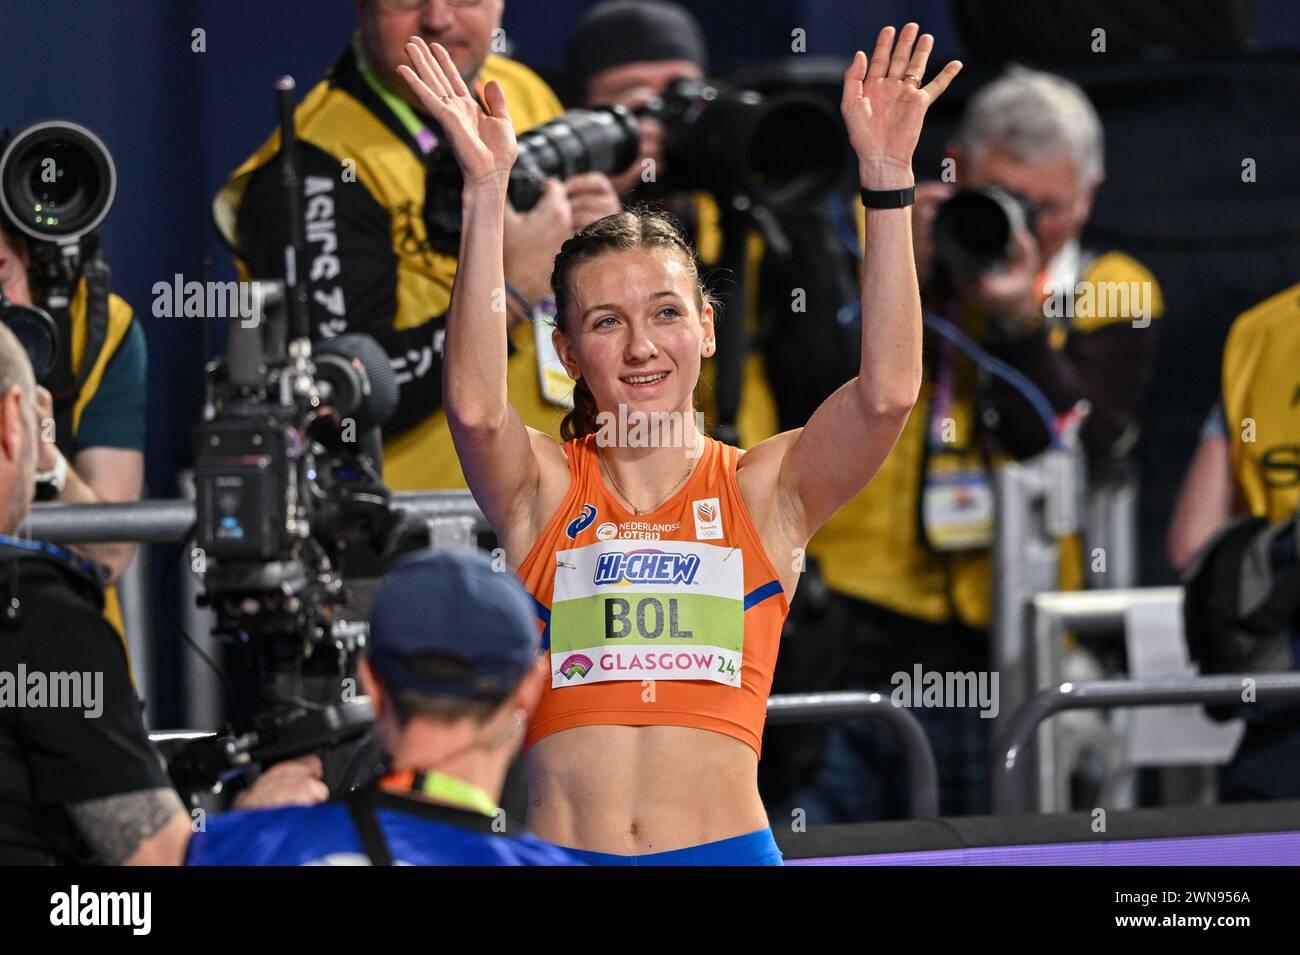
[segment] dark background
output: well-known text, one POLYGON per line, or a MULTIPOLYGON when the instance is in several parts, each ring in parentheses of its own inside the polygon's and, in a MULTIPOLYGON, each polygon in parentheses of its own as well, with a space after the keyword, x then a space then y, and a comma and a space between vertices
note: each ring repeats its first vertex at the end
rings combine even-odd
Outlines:
MULTIPOLYGON (((686 0, 707 33, 716 74, 790 54, 791 30, 806 30, 808 56, 845 62, 856 47, 869 47, 879 26, 914 19, 937 37, 936 61, 960 55, 969 68, 933 114, 917 158, 918 178, 932 178, 944 138, 962 101, 1009 56, 1069 75, 1085 85, 1106 122, 1108 174, 1089 235, 1095 244, 1127 250, 1153 269, 1163 287, 1167 311, 1139 457, 1144 475, 1142 522, 1144 584, 1171 579, 1162 554, 1163 529, 1199 424, 1217 392, 1219 349, 1235 314, 1300 279, 1300 58, 1300 11, 1293 0, 1185 0, 1165 17, 1162 3, 1126 4, 1089 0, 1053 3, 1006 0, 686 0), (1089 52, 1090 24, 1108 29, 1109 52, 1089 52), (1257 160, 1258 182, 1241 183, 1243 157, 1257 160), (1234 52, 1228 25, 1242 34, 1234 52)), ((210 198, 226 177, 266 136, 275 122, 272 80, 288 72, 307 90, 342 50, 356 21, 345 0, 4 0, 0 28, 0 124, 12 128, 47 116, 72 118, 98 131, 116 158, 120 180, 118 199, 104 234, 116 291, 135 307, 149 344, 148 494, 175 497, 177 471, 189 464, 190 428, 199 410, 202 356, 197 319, 152 317, 152 286, 177 274, 197 280, 204 255, 212 256, 217 281, 235 276, 210 224, 210 198), (192 30, 206 30, 206 53, 191 52, 192 30)), ((570 26, 590 0, 507 0, 504 27, 517 57, 556 80, 570 26)), ((160 667, 173 673, 175 647, 158 620, 160 667)), ((163 713, 173 709, 175 679, 158 679, 163 713)))

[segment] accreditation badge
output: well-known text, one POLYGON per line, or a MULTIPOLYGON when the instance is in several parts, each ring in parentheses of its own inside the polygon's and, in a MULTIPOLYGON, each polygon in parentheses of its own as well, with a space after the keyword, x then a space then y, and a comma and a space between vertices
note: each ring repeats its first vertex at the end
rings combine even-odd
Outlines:
POLYGON ((540 391, 547 402, 569 410, 574 408, 573 395, 575 383, 566 370, 555 349, 553 339, 553 320, 556 314, 554 299, 547 299, 533 310, 532 323, 538 367, 540 391))
POLYGON ((922 523, 927 540, 934 550, 942 552, 987 548, 992 545, 994 534, 994 497, 987 472, 981 468, 960 468, 949 470, 927 470, 922 501, 922 523))

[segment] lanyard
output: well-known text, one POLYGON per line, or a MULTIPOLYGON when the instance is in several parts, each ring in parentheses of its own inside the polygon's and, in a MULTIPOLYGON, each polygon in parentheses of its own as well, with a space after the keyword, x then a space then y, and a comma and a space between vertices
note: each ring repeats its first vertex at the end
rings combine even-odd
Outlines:
POLYGON ((420 772, 409 770, 390 774, 381 781, 381 788, 405 792, 416 792, 442 803, 492 816, 499 812, 499 808, 491 797, 481 788, 464 780, 438 772, 420 772))
POLYGON ((425 154, 432 152, 439 144, 438 137, 417 115, 410 105, 383 85, 368 63, 358 34, 354 36, 353 48, 360 75, 389 108, 425 154))
MULTIPOLYGON (((948 418, 955 398, 956 384, 955 350, 952 342, 945 338, 941 338, 938 344, 938 360, 930 414, 929 447, 931 451, 941 451, 945 450, 944 431, 944 420, 948 418)), ((957 323, 956 305, 949 308, 949 321, 957 323)))

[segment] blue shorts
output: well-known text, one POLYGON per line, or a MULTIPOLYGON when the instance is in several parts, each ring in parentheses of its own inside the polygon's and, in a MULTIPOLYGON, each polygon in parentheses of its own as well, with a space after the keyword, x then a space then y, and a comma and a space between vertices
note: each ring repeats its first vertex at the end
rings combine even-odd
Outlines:
POLYGON ((564 847, 566 852, 588 865, 626 866, 783 866, 783 857, 776 843, 771 828, 767 828, 739 836, 681 849, 638 855, 622 855, 581 850, 564 847))

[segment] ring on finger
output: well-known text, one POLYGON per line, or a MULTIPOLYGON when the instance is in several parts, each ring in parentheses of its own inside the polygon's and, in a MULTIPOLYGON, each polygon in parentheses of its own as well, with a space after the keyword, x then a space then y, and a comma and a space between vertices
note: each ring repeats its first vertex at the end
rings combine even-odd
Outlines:
POLYGON ((906 73, 900 78, 906 81, 912 81, 918 89, 921 85, 922 77, 914 73, 906 73))

